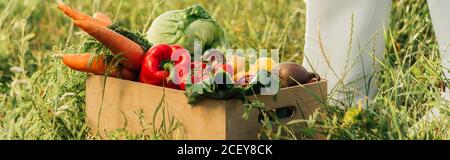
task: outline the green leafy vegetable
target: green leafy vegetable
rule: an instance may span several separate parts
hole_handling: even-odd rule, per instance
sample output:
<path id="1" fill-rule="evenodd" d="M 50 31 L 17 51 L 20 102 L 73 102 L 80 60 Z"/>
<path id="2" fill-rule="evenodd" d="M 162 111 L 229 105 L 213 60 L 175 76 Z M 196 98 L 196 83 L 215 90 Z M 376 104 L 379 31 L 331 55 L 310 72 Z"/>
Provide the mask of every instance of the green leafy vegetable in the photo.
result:
<path id="1" fill-rule="evenodd" d="M 167 44 L 177 44 L 182 46 L 188 50 L 193 56 L 194 52 L 194 42 L 197 41 L 201 42 L 202 51 L 214 48 L 220 49 L 228 46 L 226 41 L 223 29 L 219 25 L 208 13 L 204 8 L 198 5 L 194 5 L 183 10 L 177 10 L 169 11 L 159 16 L 152 24 L 147 34 L 149 41 L 154 44 L 158 44 L 162 43 Z"/>
<path id="2" fill-rule="evenodd" d="M 187 84 L 186 89 L 186 94 L 189 100 L 189 103 L 193 105 L 205 99 L 205 98 L 212 99 L 222 100 L 235 99 L 242 99 L 245 95 L 245 88 L 232 84 L 217 84 L 214 80 L 223 78 L 227 81 L 232 81 L 231 75 L 224 71 L 220 71 L 213 75 L 212 75 L 201 83 L 197 84 Z"/>

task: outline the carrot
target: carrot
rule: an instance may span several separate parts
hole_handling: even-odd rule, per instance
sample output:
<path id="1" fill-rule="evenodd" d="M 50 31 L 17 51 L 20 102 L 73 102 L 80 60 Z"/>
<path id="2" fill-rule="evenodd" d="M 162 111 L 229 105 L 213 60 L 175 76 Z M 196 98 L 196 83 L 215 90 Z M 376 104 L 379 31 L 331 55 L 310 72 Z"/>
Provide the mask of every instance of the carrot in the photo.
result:
<path id="1" fill-rule="evenodd" d="M 120 69 L 120 73 L 119 77 L 123 79 L 134 81 L 137 81 L 138 79 L 138 74 L 135 72 L 125 67 L 123 67 Z"/>
<path id="2" fill-rule="evenodd" d="M 58 57 L 62 58 L 64 64 L 70 68 L 78 71 L 95 74 L 96 75 L 105 75 L 106 69 L 107 69 L 107 65 L 105 65 L 105 59 L 102 57 L 93 57 L 92 62 L 93 63 L 89 63 L 92 55 L 88 53 L 84 53 L 86 54 L 57 54 L 56 57 Z M 111 73 L 109 73 L 109 76 L 113 77 L 117 77 L 128 80 L 136 81 L 138 76 L 139 75 L 135 72 L 125 67 L 113 67 Z"/>
<path id="3" fill-rule="evenodd" d="M 92 60 L 91 57 L 92 55 L 88 53 L 84 53 L 86 54 L 58 54 L 57 57 L 61 57 L 65 65 L 74 70 L 90 73 L 98 75 L 102 75 L 105 74 L 106 67 L 104 58 L 102 57 L 92 57 Z M 89 62 L 92 61 L 91 63 Z"/>
<path id="4" fill-rule="evenodd" d="M 126 60 L 120 61 L 122 65 L 134 71 L 140 70 L 141 65 L 145 52 L 142 47 L 138 44 L 120 34 L 117 33 L 108 28 L 89 21 L 74 21 L 74 24 L 86 32 L 108 48 L 112 53 L 117 55 L 121 55 Z"/>
<path id="5" fill-rule="evenodd" d="M 106 27 L 110 26 L 112 24 L 110 20 L 108 21 L 102 18 L 98 19 L 92 17 L 76 10 L 68 6 L 61 2 L 59 3 L 58 4 L 58 9 L 59 9 L 66 15 L 70 17 L 74 20 L 78 20 L 89 21 L 98 25 Z"/>

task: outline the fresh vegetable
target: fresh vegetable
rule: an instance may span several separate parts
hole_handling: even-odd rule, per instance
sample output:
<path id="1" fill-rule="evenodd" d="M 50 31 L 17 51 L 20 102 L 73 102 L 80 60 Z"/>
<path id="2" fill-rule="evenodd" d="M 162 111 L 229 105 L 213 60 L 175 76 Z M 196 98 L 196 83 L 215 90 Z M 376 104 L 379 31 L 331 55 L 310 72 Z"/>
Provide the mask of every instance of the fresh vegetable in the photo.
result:
<path id="1" fill-rule="evenodd" d="M 319 79 L 321 78 L 318 75 L 313 73 L 309 73 L 304 67 L 298 64 L 290 62 L 283 62 L 285 63 L 280 63 L 278 67 L 274 69 L 273 69 L 272 73 L 276 75 L 280 78 L 281 87 L 287 87 L 294 86 L 300 84 L 305 84 L 309 82 L 314 78 Z"/>
<path id="2" fill-rule="evenodd" d="M 214 75 L 214 82 L 213 82 L 216 86 L 219 91 L 224 91 L 235 86 L 235 84 L 230 74 L 226 70 L 222 69 L 219 69 L 215 71 L 213 75 Z"/>
<path id="3" fill-rule="evenodd" d="M 194 84 L 200 82 L 203 76 L 206 76 L 210 74 L 213 70 L 212 68 L 207 65 L 207 64 L 203 62 L 195 61 L 196 62 L 192 62 L 191 67 L 191 78 L 192 76 L 191 83 Z"/>
<path id="4" fill-rule="evenodd" d="M 112 24 L 110 19 L 105 15 L 101 13 L 98 13 L 94 15 L 96 18 L 90 16 L 71 8 L 71 7 L 68 6 L 61 2 L 59 3 L 58 4 L 58 9 L 59 9 L 66 15 L 70 17 L 74 20 L 79 21 L 88 21 L 97 25 L 106 27 Z"/>
<path id="5" fill-rule="evenodd" d="M 231 77 L 228 73 L 223 70 L 221 70 L 213 74 L 209 75 L 205 75 L 202 77 L 202 81 L 194 84 L 186 84 L 185 89 L 186 87 L 186 94 L 189 100 L 189 104 L 193 104 L 197 103 L 205 98 L 213 99 L 217 99 L 224 100 L 236 98 L 237 99 L 241 99 L 245 91 L 242 87 L 231 84 L 221 83 L 223 84 L 216 83 L 217 80 L 224 81 L 232 81 Z"/>
<path id="6" fill-rule="evenodd" d="M 86 53 L 82 54 L 59 54 L 55 56 L 62 58 L 63 63 L 70 68 L 78 71 L 90 73 L 98 75 L 102 75 L 105 74 L 105 71 L 107 67 L 104 57 L 97 57 L 93 56 L 89 53 Z M 116 73 L 116 71 L 112 71 L 111 73 Z"/>
<path id="7" fill-rule="evenodd" d="M 191 67 L 192 69 L 192 73 L 190 78 L 189 80 L 187 76 L 183 78 L 183 82 L 180 86 L 180 90 L 185 90 L 187 84 L 197 84 L 201 83 L 212 76 L 213 75 L 215 77 L 214 82 L 215 84 L 222 85 L 234 85 L 234 82 L 230 75 L 233 75 L 233 69 L 231 65 L 225 64 L 217 64 L 213 67 L 207 66 L 206 63 L 194 62 Z M 195 67 L 199 68 L 200 64 L 202 69 L 203 70 L 195 70 Z M 231 78 L 226 78 L 229 77 Z"/>
<path id="8" fill-rule="evenodd" d="M 213 73 L 217 73 L 218 71 L 223 70 L 229 73 L 231 75 L 229 76 L 234 76 L 234 71 L 233 66 L 225 63 L 226 61 L 226 59 L 223 53 L 216 49 L 211 49 L 207 51 L 206 51 L 203 57 L 204 61 L 212 65 L 213 69 L 214 67 Z"/>
<path id="9" fill-rule="evenodd" d="M 93 53 L 94 57 L 88 54 L 73 54 L 59 55 L 63 60 L 66 65 L 73 69 L 89 73 L 102 75 L 105 74 L 105 69 L 109 67 L 111 71 L 108 76 L 116 77 L 129 80 L 137 80 L 138 76 L 138 73 L 125 67 L 121 66 L 108 65 L 107 67 L 98 67 L 105 65 L 100 63 L 105 63 L 105 59 L 113 59 L 114 57 L 110 54 L 104 54 L 107 53 L 111 53 L 109 50 L 107 51 L 104 49 L 102 44 L 94 40 L 89 40 L 84 43 L 83 50 L 87 53 Z M 93 17 L 87 15 L 76 10 L 71 8 L 63 3 L 59 3 L 58 8 L 74 20 L 88 21 L 95 24 L 99 26 L 108 27 L 115 32 L 120 34 L 132 40 L 133 41 L 137 41 L 139 45 L 144 48 L 149 48 L 151 45 L 147 40 L 138 34 L 130 31 L 122 27 L 117 24 L 113 24 L 110 18 L 106 14 L 98 12 L 93 15 Z M 89 61 L 90 63 L 84 67 L 79 67 L 88 63 L 84 63 L 84 61 Z"/>
<path id="10" fill-rule="evenodd" d="M 234 87 L 235 85 L 230 74 L 224 70 L 222 69 L 215 72 L 212 77 L 214 81 L 213 80 L 212 84 L 215 85 L 217 91 L 228 92 L 229 90 L 230 89 Z"/>
<path id="11" fill-rule="evenodd" d="M 120 34 L 141 46 L 143 48 L 144 52 L 148 51 L 152 46 L 152 45 L 147 39 L 145 36 L 138 32 L 135 32 L 130 30 L 118 23 L 113 23 L 112 25 L 108 27 L 110 29 L 115 32 Z"/>
<path id="12" fill-rule="evenodd" d="M 198 85 L 202 86 L 201 83 L 202 83 L 210 78 L 210 75 L 205 74 L 199 75 L 191 75 L 191 77 L 187 77 L 190 75 L 188 74 L 189 75 L 184 75 L 186 76 L 181 79 L 183 79 L 180 85 L 179 84 L 179 89 L 182 90 L 186 90 L 187 86 Z"/>
<path id="13" fill-rule="evenodd" d="M 228 64 L 224 63 L 226 62 L 225 56 L 223 53 L 216 49 L 211 49 L 207 51 L 206 51 L 202 59 L 212 66 L 213 69 L 212 74 L 216 74 L 214 77 L 216 77 L 215 79 L 215 83 L 219 84 L 219 86 L 223 86 L 225 84 L 234 84 L 234 82 L 232 78 L 228 80 L 224 74 L 217 74 L 218 73 L 222 71 L 225 71 L 222 73 L 228 73 L 228 76 L 232 77 L 234 74 L 234 70 L 232 66 Z"/>
<path id="14" fill-rule="evenodd" d="M 222 48 L 227 47 L 227 43 L 225 39 L 224 31 L 219 25 L 208 13 L 204 8 L 198 5 L 194 5 L 185 9 L 169 11 L 161 15 L 155 19 L 147 33 L 149 41 L 154 44 L 177 44 L 182 46 L 188 50 L 194 56 L 194 42 L 199 41 L 202 48 L 202 52 L 211 48 Z"/>
<path id="15" fill-rule="evenodd" d="M 245 70 L 246 63 L 244 58 L 240 56 L 234 55 L 232 56 L 227 58 L 227 62 L 226 63 L 231 65 L 233 67 L 234 71 L 235 75 L 236 74 L 242 71 L 246 71 Z"/>
<path id="16" fill-rule="evenodd" d="M 276 95 L 278 92 L 280 88 L 279 80 L 280 81 L 278 76 L 274 76 L 271 72 L 264 70 L 260 70 L 254 74 L 251 74 L 250 80 L 246 86 L 245 87 L 247 94 L 259 94 L 263 91 L 264 91 L 263 95 L 264 94 Z"/>
<path id="17" fill-rule="evenodd" d="M 207 62 L 212 64 L 214 66 L 216 64 L 225 64 L 226 59 L 224 54 L 220 51 L 216 49 L 210 49 L 206 51 L 205 51 L 202 58 L 203 58 L 203 60 Z"/>
<path id="18" fill-rule="evenodd" d="M 196 69 L 197 71 L 201 71 L 207 68 L 207 64 L 203 62 L 197 61 L 195 61 L 191 63 L 191 68 L 192 70 Z M 197 72 L 200 73 L 202 72 Z"/>
<path id="19" fill-rule="evenodd" d="M 258 81 L 258 78 L 264 76 L 269 77 L 275 81 L 274 85 L 278 85 L 278 78 L 275 76 L 270 76 L 269 72 L 263 70 L 259 71 L 254 75 L 245 74 L 246 80 L 246 85 L 240 85 L 225 83 L 216 83 L 217 80 L 231 81 L 232 77 L 228 73 L 223 70 L 221 70 L 211 76 L 207 77 L 200 83 L 196 84 L 186 85 L 186 94 L 191 105 L 197 103 L 205 98 L 212 99 L 226 100 L 231 99 L 237 99 L 242 100 L 245 105 L 251 103 L 246 97 L 249 95 L 257 94 L 260 93 L 262 87 L 270 87 L 271 84 L 263 84 Z"/>
<path id="20" fill-rule="evenodd" d="M 196 85 L 200 84 L 211 76 L 215 71 L 215 69 L 209 65 L 207 63 L 198 61 L 194 61 L 191 65 L 191 73 L 189 78 L 189 74 L 184 77 L 183 78 L 182 82 L 180 85 L 180 90 L 186 90 L 186 86 L 191 85 Z"/>
<path id="21" fill-rule="evenodd" d="M 228 64 L 216 64 L 214 67 L 214 73 L 216 73 L 221 70 L 226 71 L 230 76 L 234 75 L 234 70 L 232 66 Z"/>
<path id="22" fill-rule="evenodd" d="M 105 14 L 100 12 L 94 13 L 93 17 L 91 17 L 73 9 L 66 5 L 62 3 L 58 3 L 58 8 L 66 13 L 70 17 L 74 20 L 80 20 L 89 21 L 98 25 L 106 27 L 117 33 L 122 35 L 136 43 L 137 43 L 146 51 L 152 46 L 150 42 L 145 38 L 145 37 L 146 36 L 136 32 L 133 32 L 127 29 L 121 25 L 117 23 L 113 23 L 111 19 Z M 84 46 L 86 52 L 95 53 L 104 53 L 102 46 L 102 45 L 95 41 L 89 40 L 85 43 L 85 45 Z M 101 23 L 97 22 L 101 20 Z M 93 49 L 94 50 L 89 50 L 89 49 Z"/>
<path id="23" fill-rule="evenodd" d="M 255 63 L 251 66 L 249 72 L 250 74 L 254 74 L 259 71 L 262 70 L 266 71 L 271 72 L 274 67 L 275 69 L 278 65 L 278 62 L 276 62 L 272 59 L 267 57 L 265 57 L 257 59 Z"/>
<path id="24" fill-rule="evenodd" d="M 235 84 L 239 84 L 239 85 L 244 87 L 247 86 L 254 77 L 256 75 L 252 74 L 249 74 L 249 73 L 245 71 L 242 71 L 238 73 L 233 77 L 233 80 L 237 83 Z"/>
<path id="25" fill-rule="evenodd" d="M 131 31 L 118 23 L 115 23 L 107 27 L 113 31 L 122 35 L 129 39 L 138 44 L 146 51 L 151 48 L 152 44 L 142 35 L 140 33 Z M 115 57 L 115 55 L 107 48 L 104 45 L 93 38 L 90 38 L 83 43 L 82 48 L 82 52 L 91 53 L 99 55 L 104 55 L 110 57 Z"/>
<path id="26" fill-rule="evenodd" d="M 177 45 L 171 45 L 161 44 L 153 47 L 147 52 L 144 58 L 141 70 L 140 79 L 141 82 L 153 85 L 166 86 L 170 85 L 170 88 L 177 88 L 175 84 L 181 84 L 182 78 L 189 73 L 191 63 L 190 56 L 187 50 Z"/>
<path id="27" fill-rule="evenodd" d="M 108 63 L 106 59 L 102 56 L 96 56 L 89 53 L 82 54 L 58 54 L 55 56 L 61 58 L 64 64 L 71 69 L 83 72 L 90 73 L 97 75 L 105 75 L 113 77 L 117 77 L 128 80 L 133 80 L 133 81 L 137 79 L 137 73 L 126 68 L 122 67 L 115 67 L 112 63 Z"/>
<path id="28" fill-rule="evenodd" d="M 135 71 L 139 70 L 142 63 L 142 60 L 145 53 L 143 48 L 138 44 L 120 34 L 115 32 L 110 29 L 92 22 L 88 21 L 75 21 L 74 24 L 83 30 L 96 39 L 104 45 L 109 49 L 110 49 L 112 53 L 117 55 L 121 55 L 125 60 L 121 61 L 121 64 L 130 69 Z"/>
<path id="29" fill-rule="evenodd" d="M 134 81 L 137 81 L 138 79 L 139 74 L 136 72 L 125 67 L 120 67 L 120 72 L 118 76 L 117 77 L 122 79 Z"/>

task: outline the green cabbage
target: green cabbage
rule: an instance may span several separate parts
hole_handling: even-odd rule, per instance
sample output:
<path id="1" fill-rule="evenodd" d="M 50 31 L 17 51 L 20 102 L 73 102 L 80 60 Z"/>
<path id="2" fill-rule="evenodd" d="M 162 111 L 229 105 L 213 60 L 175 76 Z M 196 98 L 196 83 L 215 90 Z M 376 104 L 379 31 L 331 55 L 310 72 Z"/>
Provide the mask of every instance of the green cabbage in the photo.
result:
<path id="1" fill-rule="evenodd" d="M 223 30 L 219 25 L 208 13 L 204 8 L 198 5 L 194 5 L 185 9 L 169 11 L 159 16 L 152 24 L 147 34 L 150 43 L 155 44 L 177 44 L 182 46 L 188 50 L 193 56 L 194 52 L 194 42 L 197 41 L 201 42 L 202 52 L 212 48 L 222 49 L 228 47 Z"/>

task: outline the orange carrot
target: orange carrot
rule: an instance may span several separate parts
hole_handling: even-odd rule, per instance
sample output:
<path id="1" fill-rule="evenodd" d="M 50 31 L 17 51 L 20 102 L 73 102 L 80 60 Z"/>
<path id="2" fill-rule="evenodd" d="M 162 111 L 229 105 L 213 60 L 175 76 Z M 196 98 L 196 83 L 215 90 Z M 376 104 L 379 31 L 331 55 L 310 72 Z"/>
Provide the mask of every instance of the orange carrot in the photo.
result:
<path id="1" fill-rule="evenodd" d="M 65 54 L 57 55 L 57 56 L 62 58 L 64 64 L 70 68 L 78 71 L 96 74 L 99 75 L 105 74 L 106 65 L 103 57 L 93 57 L 91 63 L 88 63 L 91 61 L 91 57 L 92 55 L 88 53 L 84 53 L 86 54 Z"/>
<path id="2" fill-rule="evenodd" d="M 117 55 L 121 55 L 126 60 L 120 61 L 122 65 L 132 70 L 136 71 L 140 70 L 140 68 L 145 52 L 142 47 L 138 44 L 127 38 L 115 32 L 108 28 L 89 21 L 74 21 L 74 24 L 83 30 L 96 39 L 108 48 L 112 53 Z"/>
<path id="3" fill-rule="evenodd" d="M 92 59 L 92 63 L 89 63 L 90 60 L 92 55 L 88 53 L 84 53 L 86 54 L 58 54 L 55 56 L 62 58 L 64 64 L 70 68 L 78 71 L 95 74 L 96 75 L 105 75 L 105 74 L 107 67 L 105 64 L 105 60 L 102 56 L 100 57 L 94 57 L 94 59 Z M 121 67 L 113 67 L 111 73 L 110 72 L 108 76 L 121 78 L 127 80 L 136 81 L 138 77 L 137 73 L 125 67 L 119 66 Z"/>
<path id="4" fill-rule="evenodd" d="M 78 20 L 89 21 L 98 25 L 106 27 L 111 25 L 112 24 L 111 21 L 106 21 L 102 19 L 97 19 L 83 13 L 71 8 L 63 3 L 58 3 L 58 9 L 60 9 L 66 15 L 70 17 L 74 20 Z"/>

